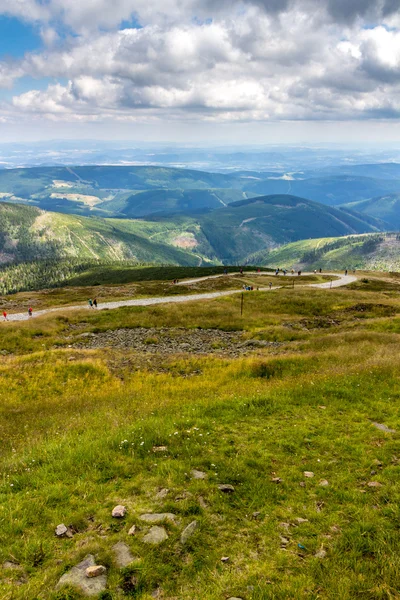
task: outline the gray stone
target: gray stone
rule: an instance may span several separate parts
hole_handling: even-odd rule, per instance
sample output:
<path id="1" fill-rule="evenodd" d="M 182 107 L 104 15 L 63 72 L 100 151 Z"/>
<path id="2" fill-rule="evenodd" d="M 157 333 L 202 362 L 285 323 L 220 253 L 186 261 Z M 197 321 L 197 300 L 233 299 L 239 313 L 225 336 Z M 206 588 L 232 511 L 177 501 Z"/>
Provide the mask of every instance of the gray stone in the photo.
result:
<path id="1" fill-rule="evenodd" d="M 116 543 L 112 548 L 114 555 L 116 564 L 119 568 L 123 568 L 127 566 L 136 560 L 134 556 L 131 553 L 129 546 L 123 542 L 119 541 L 121 542 Z"/>
<path id="2" fill-rule="evenodd" d="M 290 542 L 291 541 L 287 538 L 282 536 L 280 536 L 280 540 L 282 545 L 285 546 L 289 544 Z"/>
<path id="3" fill-rule="evenodd" d="M 234 488 L 232 485 L 228 484 L 219 484 L 218 487 L 219 490 L 225 493 L 230 493 L 234 492 Z"/>
<path id="4" fill-rule="evenodd" d="M 156 499 L 159 500 L 165 499 L 166 497 L 169 493 L 169 489 L 165 488 L 162 488 L 156 495 Z"/>
<path id="5" fill-rule="evenodd" d="M 222 556 L 224 557 L 220 557 L 222 558 L 220 559 L 222 563 L 226 563 L 229 562 L 230 558 L 226 556 Z"/>
<path id="6" fill-rule="evenodd" d="M 319 486 L 325 487 L 329 486 L 329 482 L 325 479 L 323 479 L 319 482 Z"/>
<path id="7" fill-rule="evenodd" d="M 303 518 L 299 517 L 295 518 L 294 520 L 298 525 L 308 522 L 308 519 Z"/>
<path id="8" fill-rule="evenodd" d="M 79 589 L 85 596 L 96 596 L 106 589 L 107 577 L 105 573 L 102 574 L 97 577 L 89 578 L 86 575 L 86 569 L 90 567 L 96 566 L 94 556 L 89 554 L 85 557 L 83 561 L 64 574 L 60 579 L 56 586 L 56 591 L 65 585 L 70 585 Z"/>
<path id="9" fill-rule="evenodd" d="M 382 487 L 382 484 L 380 482 L 374 481 L 368 482 L 368 487 L 373 488 L 377 488 Z"/>
<path id="10" fill-rule="evenodd" d="M 308 478 L 312 478 L 314 477 L 314 473 L 310 471 L 304 471 L 304 477 Z"/>
<path id="11" fill-rule="evenodd" d="M 181 535 L 181 540 L 180 538 L 181 544 L 183 544 L 184 545 L 194 533 L 197 529 L 198 525 L 197 521 L 192 521 L 183 531 Z"/>
<path id="12" fill-rule="evenodd" d="M 58 537 L 62 537 L 66 535 L 68 531 L 68 529 L 64 524 L 60 524 L 56 527 L 55 531 L 55 535 Z"/>
<path id="13" fill-rule="evenodd" d="M 156 453 L 159 452 L 166 452 L 168 451 L 168 447 L 166 446 L 153 446 L 152 451 Z"/>
<path id="14" fill-rule="evenodd" d="M 275 477 L 271 479 L 272 482 L 278 484 L 282 482 L 283 481 L 282 478 L 278 477 Z"/>
<path id="15" fill-rule="evenodd" d="M 133 536 L 131 535 L 135 535 L 136 531 L 136 525 L 135 525 L 131 526 L 131 527 L 128 532 L 128 535 Z"/>
<path id="16" fill-rule="evenodd" d="M 150 530 L 143 538 L 143 542 L 156 545 L 161 543 L 168 539 L 168 536 L 166 531 L 163 527 L 155 526 L 150 528 Z"/>
<path id="17" fill-rule="evenodd" d="M 198 480 L 203 480 L 207 478 L 207 474 L 204 472 L 194 469 L 191 472 L 192 478 Z"/>
<path id="18" fill-rule="evenodd" d="M 20 564 L 10 561 L 6 560 L 2 565 L 3 570 L 4 569 L 21 570 L 22 568 Z"/>
<path id="19" fill-rule="evenodd" d="M 112 509 L 112 517 L 117 518 L 122 518 L 125 516 L 126 512 L 126 507 L 122 505 L 118 505 Z"/>
<path id="20" fill-rule="evenodd" d="M 315 557 L 321 559 L 325 558 L 327 553 L 322 547 L 321 549 L 316 552 Z"/>
<path id="21" fill-rule="evenodd" d="M 91 578 L 99 577 L 100 576 L 106 573 L 106 567 L 102 565 L 95 565 L 87 568 L 85 572 L 86 577 Z"/>
<path id="22" fill-rule="evenodd" d="M 162 523 L 163 521 L 167 521 L 172 523 L 176 523 L 175 522 L 176 515 L 175 515 L 171 513 L 148 513 L 140 515 L 139 519 L 148 523 L 155 524 Z"/>
<path id="23" fill-rule="evenodd" d="M 396 433 L 396 430 L 389 428 L 386 425 L 375 422 L 373 422 L 372 425 L 378 429 L 384 432 L 389 433 Z"/>

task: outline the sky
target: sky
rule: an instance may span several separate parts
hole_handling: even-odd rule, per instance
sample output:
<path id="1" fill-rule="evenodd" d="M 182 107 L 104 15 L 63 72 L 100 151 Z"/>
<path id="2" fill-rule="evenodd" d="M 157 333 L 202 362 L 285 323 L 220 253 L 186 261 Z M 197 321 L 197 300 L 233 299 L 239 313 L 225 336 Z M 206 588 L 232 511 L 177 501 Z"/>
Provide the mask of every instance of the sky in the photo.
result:
<path id="1" fill-rule="evenodd" d="M 400 142 L 400 0 L 150 0 L 0 0 L 0 141 L 28 141 L 44 139 L 124 139 L 129 140 L 241 144 L 305 142 Z"/>

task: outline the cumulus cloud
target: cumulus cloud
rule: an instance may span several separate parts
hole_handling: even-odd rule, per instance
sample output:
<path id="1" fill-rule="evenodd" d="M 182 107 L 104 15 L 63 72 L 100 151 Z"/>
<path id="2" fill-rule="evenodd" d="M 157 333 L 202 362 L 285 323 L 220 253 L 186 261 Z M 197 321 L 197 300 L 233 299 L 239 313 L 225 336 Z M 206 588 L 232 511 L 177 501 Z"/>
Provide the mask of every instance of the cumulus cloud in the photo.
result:
<path id="1" fill-rule="evenodd" d="M 28 8 L 26 17 L 40 21 L 46 50 L 26 55 L 18 65 L 0 65 L 0 86 L 11 86 L 14 78 L 27 74 L 38 79 L 51 78 L 55 81 L 45 89 L 28 91 L 13 98 L 11 111 L 22 114 L 37 114 L 53 119 L 75 120 L 179 118 L 227 121 L 248 120 L 391 118 L 400 116 L 400 32 L 395 23 L 398 16 L 398 0 L 241 0 L 236 3 L 220 0 L 217 7 L 209 0 L 187 0 L 183 9 L 180 0 L 155 1 L 133 0 L 51 0 L 46 3 L 24 0 Z M 57 34 L 56 19 L 62 19 L 64 24 L 80 34 L 61 39 Z M 143 27 L 118 30 L 117 24 L 134 16 Z M 2 0 L 8 12 L 21 10 L 22 0 Z"/>

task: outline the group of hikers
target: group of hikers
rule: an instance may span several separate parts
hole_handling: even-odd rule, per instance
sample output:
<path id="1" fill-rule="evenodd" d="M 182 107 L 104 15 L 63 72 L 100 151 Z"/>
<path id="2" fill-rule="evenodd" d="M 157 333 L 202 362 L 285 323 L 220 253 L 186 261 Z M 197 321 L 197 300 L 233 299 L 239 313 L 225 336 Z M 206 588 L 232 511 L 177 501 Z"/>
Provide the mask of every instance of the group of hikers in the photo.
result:
<path id="1" fill-rule="evenodd" d="M 91 299 L 88 300 L 88 304 L 90 308 L 97 308 L 98 305 L 97 300 L 95 297 L 93 300 Z"/>

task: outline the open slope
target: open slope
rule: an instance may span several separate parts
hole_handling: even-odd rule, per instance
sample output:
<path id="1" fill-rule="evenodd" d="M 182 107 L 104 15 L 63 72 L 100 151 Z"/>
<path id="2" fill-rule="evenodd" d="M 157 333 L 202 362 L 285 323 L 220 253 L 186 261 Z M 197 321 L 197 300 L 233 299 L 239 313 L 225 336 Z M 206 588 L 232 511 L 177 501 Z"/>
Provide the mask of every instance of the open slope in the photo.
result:
<path id="1" fill-rule="evenodd" d="M 331 269 L 341 270 L 348 269 L 357 269 L 391 271 L 400 271 L 400 240 L 398 234 L 369 234 L 367 235 L 357 235 L 338 238 L 330 238 L 303 240 L 285 245 L 271 251 L 262 251 L 253 254 L 248 257 L 249 264 L 261 264 L 273 268 L 280 267 L 312 270 L 321 268 L 325 271 Z"/>
<path id="2" fill-rule="evenodd" d="M 204 235 L 218 256 L 223 260 L 240 260 L 245 256 L 264 248 L 312 237 L 338 236 L 356 233 L 378 231 L 381 223 L 370 219 L 366 220 L 354 213 L 329 207 L 301 198 L 285 195 L 275 195 L 246 200 L 232 204 L 227 207 L 198 217 Z"/>
<path id="3" fill-rule="evenodd" d="M 352 210 L 380 219 L 386 223 L 389 230 L 400 230 L 400 193 L 397 193 L 351 203 L 344 205 L 342 207 Z"/>
<path id="4" fill-rule="evenodd" d="M 127 259 L 139 262 L 166 263 L 193 265 L 199 263 L 196 257 L 178 248 L 149 239 L 136 233 L 134 222 L 91 218 L 47 212 L 32 207 L 0 203 L 0 262 L 7 263 L 45 259 L 50 260 L 68 258 L 87 260 L 109 259 L 114 261 Z"/>

